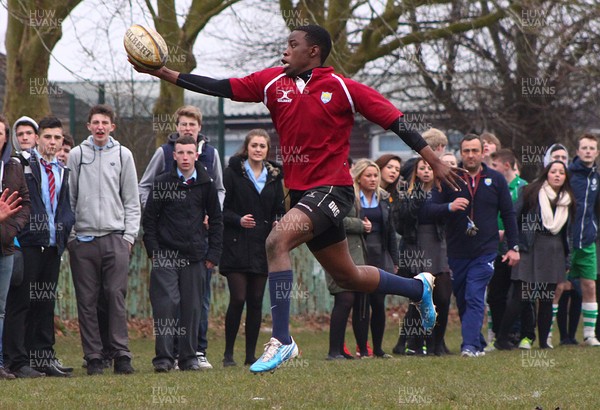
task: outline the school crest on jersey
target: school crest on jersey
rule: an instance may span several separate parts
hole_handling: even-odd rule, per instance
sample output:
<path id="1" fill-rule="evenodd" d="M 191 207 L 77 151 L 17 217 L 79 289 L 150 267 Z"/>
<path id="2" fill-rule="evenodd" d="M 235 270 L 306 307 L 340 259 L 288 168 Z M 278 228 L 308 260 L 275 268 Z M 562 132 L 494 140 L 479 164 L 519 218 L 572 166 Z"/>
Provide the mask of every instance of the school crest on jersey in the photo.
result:
<path id="1" fill-rule="evenodd" d="M 325 104 L 326 104 L 331 101 L 332 96 L 332 92 L 322 92 L 321 97 L 321 101 Z"/>

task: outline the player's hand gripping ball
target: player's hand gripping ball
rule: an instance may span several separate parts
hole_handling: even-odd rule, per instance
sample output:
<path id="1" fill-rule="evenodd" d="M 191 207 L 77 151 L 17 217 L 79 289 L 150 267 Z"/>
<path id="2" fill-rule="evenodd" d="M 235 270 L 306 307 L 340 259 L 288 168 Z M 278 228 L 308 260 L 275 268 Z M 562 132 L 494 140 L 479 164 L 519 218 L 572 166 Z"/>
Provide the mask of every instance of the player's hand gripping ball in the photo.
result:
<path id="1" fill-rule="evenodd" d="M 149 70 L 155 70 L 160 68 L 165 65 L 168 57 L 168 49 L 166 43 L 160 34 L 151 28 L 146 28 L 140 25 L 134 24 L 126 32 L 124 38 L 124 47 L 131 61 L 140 67 Z"/>

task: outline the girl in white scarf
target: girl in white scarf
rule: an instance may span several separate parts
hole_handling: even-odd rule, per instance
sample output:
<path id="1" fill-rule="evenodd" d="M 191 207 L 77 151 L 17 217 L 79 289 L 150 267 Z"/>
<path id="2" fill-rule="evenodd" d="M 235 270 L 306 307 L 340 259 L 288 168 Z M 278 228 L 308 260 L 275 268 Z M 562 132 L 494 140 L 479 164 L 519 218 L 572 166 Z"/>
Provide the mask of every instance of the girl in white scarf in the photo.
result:
<path id="1" fill-rule="evenodd" d="M 537 318 L 540 348 L 551 348 L 552 346 L 548 337 L 552 320 L 552 300 L 557 284 L 564 281 L 568 250 L 566 242 L 566 229 L 570 214 L 574 208 L 574 197 L 568 181 L 566 165 L 560 161 L 553 161 L 547 166 L 539 177 L 529 185 L 523 188 L 517 208 L 517 215 L 520 231 L 520 240 L 522 247 L 520 263 L 512 269 L 511 279 L 513 281 L 499 333 L 495 344 L 496 348 L 503 350 L 513 348 L 508 339 L 508 333 L 512 327 L 515 318 L 520 316 L 521 311 L 529 303 L 538 304 L 538 313 Z M 535 323 L 523 321 L 521 332 L 522 339 L 519 348 L 530 348 L 535 336 Z"/>

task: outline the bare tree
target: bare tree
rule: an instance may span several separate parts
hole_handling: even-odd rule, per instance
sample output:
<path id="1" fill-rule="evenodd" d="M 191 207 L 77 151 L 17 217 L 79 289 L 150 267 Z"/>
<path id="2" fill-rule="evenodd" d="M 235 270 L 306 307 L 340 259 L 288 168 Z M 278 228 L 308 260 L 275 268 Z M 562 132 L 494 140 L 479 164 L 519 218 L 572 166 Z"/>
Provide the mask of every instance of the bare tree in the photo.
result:
<path id="1" fill-rule="evenodd" d="M 54 91 L 48 80 L 48 71 L 51 53 L 54 47 L 62 35 L 62 22 L 82 0 L 7 0 L 8 20 L 5 44 L 7 53 L 6 86 L 5 90 L 4 111 L 9 121 L 13 121 L 24 112 L 35 113 L 40 116 L 47 115 L 50 111 L 48 96 Z"/>
<path id="2" fill-rule="evenodd" d="M 146 5 L 152 17 L 157 31 L 162 34 L 169 47 L 169 59 L 166 65 L 175 70 L 187 73 L 192 71 L 196 66 L 196 60 L 192 51 L 193 46 L 200 32 L 212 18 L 230 6 L 238 2 L 240 0 L 193 0 L 187 12 L 182 16 L 176 10 L 175 0 L 158 1 L 156 10 L 150 0 L 145 0 Z M 172 115 L 175 110 L 183 104 L 184 89 L 161 80 L 160 97 L 156 100 L 153 110 L 154 115 L 163 116 Z M 160 132 L 155 144 L 159 145 L 163 143 L 167 133 Z M 183 24 L 179 26 L 178 17 L 184 18 Z"/>
<path id="3" fill-rule="evenodd" d="M 452 0 L 373 1 L 363 0 L 341 0 L 333 2 L 324 0 L 279 0 L 282 17 L 290 29 L 304 21 L 319 24 L 326 28 L 331 34 L 334 45 L 330 62 L 337 70 L 346 75 L 354 75 L 368 63 L 387 56 L 411 44 L 416 44 L 450 37 L 456 34 L 480 29 L 502 19 L 516 7 L 509 5 L 471 14 L 461 19 L 453 20 L 435 18 L 452 4 Z M 419 14 L 426 16 L 430 24 L 413 31 L 410 21 L 411 16 Z M 470 3 L 466 0 L 462 3 Z"/>
<path id="4" fill-rule="evenodd" d="M 515 3 L 514 12 L 473 35 L 463 33 L 444 40 L 422 44 L 413 65 L 421 75 L 421 83 L 429 91 L 429 95 L 447 111 L 459 127 L 466 131 L 490 130 L 496 133 L 504 144 L 514 149 L 525 165 L 539 166 L 546 146 L 557 141 L 570 144 L 575 134 L 586 128 L 599 124 L 599 59 L 600 29 L 599 25 L 600 7 L 594 2 L 532 0 Z M 470 11 L 454 4 L 449 19 L 459 19 Z M 414 16 L 411 23 L 417 32 L 427 24 Z M 490 2 L 482 1 L 477 6 L 485 11 Z M 432 55 L 438 56 L 432 63 L 429 58 Z"/>

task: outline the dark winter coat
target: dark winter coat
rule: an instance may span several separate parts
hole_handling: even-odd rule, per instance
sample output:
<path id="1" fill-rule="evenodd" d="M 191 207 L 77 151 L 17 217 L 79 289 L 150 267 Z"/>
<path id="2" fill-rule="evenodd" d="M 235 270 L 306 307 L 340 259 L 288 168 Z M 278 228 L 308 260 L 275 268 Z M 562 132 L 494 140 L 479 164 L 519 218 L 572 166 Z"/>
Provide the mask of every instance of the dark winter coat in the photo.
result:
<path id="1" fill-rule="evenodd" d="M 197 179 L 189 185 L 185 184 L 178 176 L 175 161 L 171 173 L 163 173 L 157 177 L 147 201 L 142 220 L 144 233 L 143 241 L 150 258 L 164 251 L 176 251 L 182 258 L 186 258 L 193 262 L 208 260 L 216 265 L 220 259 L 222 248 L 222 235 L 223 229 L 222 214 L 215 185 L 204 167 L 197 160 L 196 165 Z M 209 218 L 209 228 L 207 233 L 203 223 L 206 214 Z"/>
<path id="2" fill-rule="evenodd" d="M 271 162 L 264 162 L 267 169 L 267 180 L 260 194 L 248 176 L 244 167 L 244 159 L 239 156 L 232 156 L 229 161 L 229 165 L 224 172 L 224 183 L 226 194 L 223 208 L 224 222 L 224 245 L 219 269 L 221 273 L 226 274 L 230 272 L 253 273 L 266 275 L 268 273 L 265 243 L 274 222 L 285 213 L 281 166 Z M 242 216 L 252 214 L 257 226 L 251 229 L 243 228 L 240 223 Z"/>
<path id="3" fill-rule="evenodd" d="M 27 224 L 18 236 L 20 246 L 37 246 L 44 247 L 49 245 L 50 237 L 50 232 L 48 228 L 48 215 L 42 197 L 41 166 L 37 156 L 27 152 L 23 152 L 17 157 L 23 167 L 28 188 L 30 194 L 31 208 L 30 218 L 31 223 Z M 59 195 L 54 218 L 54 222 L 56 230 L 56 245 L 58 249 L 58 254 L 61 255 L 65 249 L 70 233 L 75 222 L 75 216 L 70 204 L 69 183 L 69 169 L 59 165 L 61 170 L 61 177 Z"/>
<path id="4" fill-rule="evenodd" d="M 388 254 L 392 258 L 385 261 L 380 261 L 382 265 L 388 265 L 391 260 L 392 266 L 377 266 L 383 269 L 387 269 L 391 272 L 394 266 L 399 266 L 399 252 L 395 226 L 393 221 L 392 208 L 392 204 L 389 200 L 389 193 L 383 190 L 379 202 L 379 207 L 381 208 L 383 225 L 382 226 L 381 238 L 382 250 L 382 255 Z M 360 214 L 362 219 L 364 218 L 363 211 L 362 208 Z M 368 248 L 365 248 L 367 253 L 367 260 L 369 259 Z M 368 239 L 366 239 L 367 243 L 368 246 Z"/>
<path id="5" fill-rule="evenodd" d="M 406 191 L 402 191 L 398 203 L 398 226 L 402 226 L 402 239 L 404 243 L 418 245 L 418 239 L 417 235 L 418 227 L 420 223 L 419 219 L 421 214 L 425 213 L 422 208 L 427 200 L 431 200 L 431 192 L 425 192 L 418 184 L 415 189 L 410 194 Z M 441 241 L 445 239 L 445 224 L 443 218 L 437 217 L 435 220 L 436 231 L 438 239 Z"/>
<path id="6" fill-rule="evenodd" d="M 595 164 L 590 168 L 586 167 L 577 156 L 568 168 L 571 187 L 575 196 L 575 200 L 577 205 L 575 214 L 571 222 L 571 231 L 572 243 L 574 248 L 584 248 L 590 245 L 596 241 L 598 233 L 598 216 L 600 177 Z"/>
<path id="7" fill-rule="evenodd" d="M 538 231 L 550 234 L 544 227 L 542 223 L 541 208 L 539 205 L 534 209 L 525 210 L 524 200 L 522 192 L 523 187 L 521 187 L 515 207 L 516 217 L 518 222 L 519 236 L 519 244 L 520 252 L 526 253 L 531 251 L 534 245 L 535 235 Z M 568 265 L 570 252 L 568 236 L 568 227 L 572 219 L 571 210 L 569 210 L 569 218 L 558 234 L 561 236 L 565 252 L 565 256 Z"/>
<path id="8" fill-rule="evenodd" d="M 8 134 L 3 148 L 0 163 L 0 178 L 2 186 L 2 191 L 8 188 L 11 194 L 15 191 L 19 192 L 22 207 L 20 211 L 0 224 L 0 241 L 1 251 L 3 256 L 12 255 L 14 252 L 14 237 L 29 223 L 30 203 L 29 193 L 22 168 L 16 159 L 10 158 L 12 148 Z"/>
<path id="9" fill-rule="evenodd" d="M 499 241 L 498 216 L 499 211 L 505 227 L 505 235 L 510 250 L 518 243 L 518 231 L 515 212 L 507 182 L 503 175 L 482 163 L 481 180 L 473 200 L 466 184 L 459 184 L 461 189 L 457 191 L 447 185 L 443 184 L 441 192 L 436 189 L 431 190 L 432 197 L 431 201 L 426 201 L 425 209 L 429 218 L 446 217 L 446 235 L 448 258 L 473 259 L 486 254 L 497 253 Z M 454 212 L 449 211 L 449 204 L 459 197 L 469 199 L 469 204 L 466 210 Z M 476 236 L 467 236 L 465 232 L 468 224 L 467 217 L 470 213 L 474 205 L 474 221 L 479 230 Z"/>

